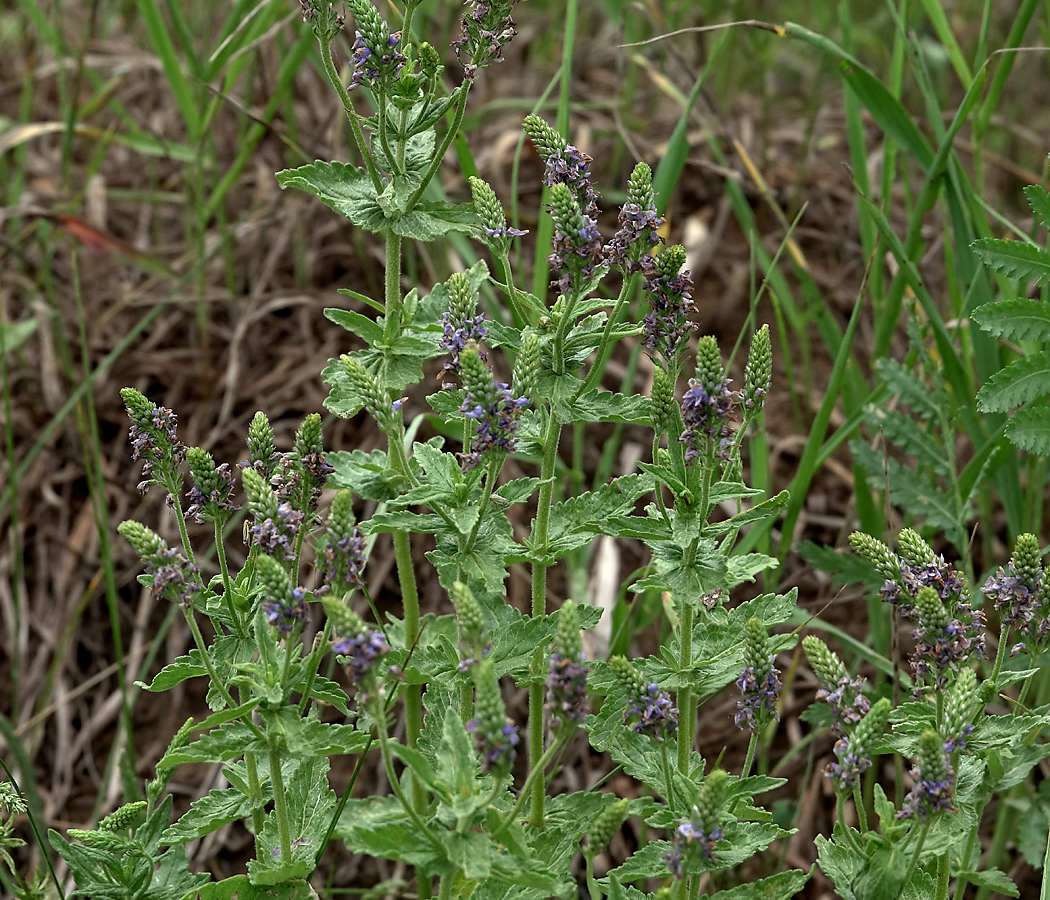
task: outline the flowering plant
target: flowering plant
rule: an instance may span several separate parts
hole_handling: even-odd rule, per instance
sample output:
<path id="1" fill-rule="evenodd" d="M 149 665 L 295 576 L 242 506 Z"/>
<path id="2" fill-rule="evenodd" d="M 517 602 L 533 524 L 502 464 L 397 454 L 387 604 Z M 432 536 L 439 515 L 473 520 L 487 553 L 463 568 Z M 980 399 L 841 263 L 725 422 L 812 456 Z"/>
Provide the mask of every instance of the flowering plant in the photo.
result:
<path id="1" fill-rule="evenodd" d="M 141 583 L 180 608 L 195 646 L 142 687 L 158 694 L 190 679 L 207 678 L 210 715 L 179 728 L 145 790 L 91 829 L 50 834 L 82 893 L 100 897 L 303 897 L 329 844 L 412 867 L 417 897 L 570 897 L 577 892 L 576 854 L 591 898 L 639 898 L 650 888 L 685 899 L 790 834 L 757 800 L 785 782 L 766 773 L 764 754 L 776 730 L 792 632 L 796 592 L 763 594 L 735 604 L 731 594 L 777 561 L 739 546 L 745 529 L 779 514 L 787 494 L 768 496 L 744 483 L 743 444 L 772 387 L 772 347 L 767 325 L 752 334 L 741 388 L 734 389 L 715 338 L 693 335 L 693 285 L 682 246 L 663 246 L 651 168 L 636 164 L 611 238 L 603 238 L 589 158 L 540 117 L 528 116 L 523 128 L 543 162 L 552 231 L 549 297 L 518 288 L 509 249 L 525 232 L 509 223 L 491 185 L 471 176 L 469 203 L 436 199 L 432 185 L 463 120 L 472 83 L 515 34 L 510 1 L 470 2 L 454 46 L 464 78 L 446 91 L 439 52 L 410 38 L 418 0 L 407 2 L 397 31 L 368 0 L 347 0 L 354 32 L 350 84 L 339 78 L 330 46 L 346 21 L 329 0 L 301 0 L 328 76 L 344 107 L 360 165 L 323 161 L 278 173 L 279 184 L 309 192 L 385 244 L 384 298 L 352 297 L 374 312 L 330 308 L 325 315 L 365 346 L 331 360 L 324 372 L 332 415 L 367 414 L 386 440 L 384 450 L 328 450 L 319 414 L 309 415 L 284 453 L 264 413 L 252 419 L 240 472 L 179 441 L 175 414 L 126 387 L 134 459 L 144 460 L 142 490 L 161 489 L 177 517 L 181 547 L 130 520 L 119 527 L 147 566 Z M 1025 776 L 1047 753 L 1020 735 L 1050 723 L 1047 710 L 1018 711 L 1006 727 L 984 707 L 993 694 L 1021 681 L 1020 708 L 1046 645 L 1044 579 L 1034 538 L 1019 540 L 1013 557 L 983 588 L 1003 621 L 992 673 L 980 686 L 975 673 L 986 647 L 984 617 L 965 579 L 914 532 L 904 531 L 896 553 L 874 538 L 855 534 L 853 548 L 882 578 L 881 595 L 915 628 L 908 701 L 894 707 L 884 684 L 873 690 L 813 634 L 801 642 L 820 685 L 823 721 L 836 739 L 827 769 L 840 814 L 832 836 L 818 838 L 820 865 L 844 898 L 927 896 L 949 880 L 1004 888 L 1003 872 L 977 872 L 977 809 Z M 627 588 L 663 597 L 669 636 L 656 656 L 585 655 L 581 633 L 597 626 L 602 610 L 554 595 L 547 578 L 556 565 L 600 536 L 641 543 L 650 561 Z M 610 422 L 650 430 L 652 454 L 631 471 L 584 491 L 564 478 L 561 438 Z M 428 290 L 402 286 L 403 244 L 465 233 L 488 249 L 489 257 Z M 698 720 L 712 697 L 736 685 L 736 725 L 750 737 L 746 756 L 735 774 L 697 751 Z M 598 789 L 553 792 L 557 761 L 580 735 L 634 781 L 629 797 Z M 254 842 L 246 872 L 215 883 L 192 868 L 184 847 L 233 822 L 243 822 Z M 604 390 L 605 366 L 620 343 L 646 347 L 654 370 L 648 396 Z M 381 615 L 363 580 L 370 547 L 390 534 L 400 589 L 400 612 Z M 198 799 L 173 822 L 170 783 L 180 765 L 221 765 L 228 786 Z M 893 804 L 873 778 L 873 756 L 892 752 L 915 760 L 908 793 Z M 595 864 L 629 816 L 660 833 L 599 876 Z M 791 898 L 809 875 L 790 869 L 733 890 L 732 897 Z M 208 579 L 185 520 L 212 524 L 218 572 Z M 525 567 L 532 584 L 529 610 L 507 604 L 505 583 L 511 566 Z M 243 513 L 249 552 L 237 572 L 227 562 L 228 526 Z M 370 797 L 355 791 L 363 758 L 378 755 L 387 784 Z M 442 615 L 421 605 L 418 573 L 425 564 L 439 588 Z M 327 776 L 336 755 L 357 760 L 351 783 L 337 793 Z M 1010 632 L 1032 657 L 1029 671 L 1003 666 Z M 440 370 L 441 388 L 421 397 L 426 370 Z M 376 506 L 363 522 L 353 512 L 359 500 Z M 503 301 L 479 312 L 482 293 Z M 425 419 L 440 436 L 418 438 Z"/>

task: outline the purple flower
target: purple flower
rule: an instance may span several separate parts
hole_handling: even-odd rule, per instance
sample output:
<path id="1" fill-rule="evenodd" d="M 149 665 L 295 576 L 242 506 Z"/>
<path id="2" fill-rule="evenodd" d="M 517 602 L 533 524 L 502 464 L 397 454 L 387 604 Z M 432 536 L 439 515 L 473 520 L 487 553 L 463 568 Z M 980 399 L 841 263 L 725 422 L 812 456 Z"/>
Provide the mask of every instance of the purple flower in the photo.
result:
<path id="1" fill-rule="evenodd" d="M 470 11 L 461 21 L 462 33 L 450 43 L 461 60 L 465 54 L 470 61 L 464 64 L 464 78 L 468 81 L 474 80 L 477 70 L 503 58 L 503 48 L 517 33 L 511 16 L 514 0 L 468 0 Z"/>
<path id="2" fill-rule="evenodd" d="M 649 683 L 644 691 L 630 698 L 628 706 L 623 715 L 625 721 L 637 717 L 632 726 L 633 731 L 640 734 L 647 734 L 661 740 L 662 733 L 674 733 L 678 728 L 678 710 L 668 694 L 660 690 L 656 683 Z"/>
<path id="3" fill-rule="evenodd" d="M 516 748 L 520 739 L 517 727 L 508 716 L 502 724 L 495 727 L 485 727 L 479 718 L 470 719 L 466 724 L 466 730 L 474 736 L 476 749 L 482 756 L 482 771 L 486 774 L 495 768 L 509 768 L 516 756 Z"/>
<path id="4" fill-rule="evenodd" d="M 262 608 L 266 614 L 269 624 L 277 629 L 279 633 L 285 637 L 289 637 L 295 627 L 305 622 L 308 612 L 306 601 L 306 590 L 296 587 L 291 592 L 290 597 L 286 598 L 270 597 L 263 601 Z"/>
<path id="5" fill-rule="evenodd" d="M 181 551 L 162 542 L 158 550 L 146 559 L 147 572 L 152 578 L 151 590 L 155 594 L 165 594 L 171 599 L 175 599 L 185 608 L 192 607 L 195 597 L 202 591 L 198 575 L 199 567 L 196 563 L 191 564 Z M 172 588 L 172 593 L 168 593 L 168 588 Z"/>
<path id="6" fill-rule="evenodd" d="M 689 379 L 689 386 L 681 402 L 682 415 L 685 429 L 679 440 L 686 444 L 685 459 L 690 462 L 701 457 L 704 444 L 716 444 L 716 457 L 727 460 L 734 445 L 732 430 L 728 423 L 737 395 L 728 389 L 729 380 L 723 377 L 719 382 L 706 384 L 695 378 Z"/>
<path id="7" fill-rule="evenodd" d="M 745 695 L 738 702 L 738 710 L 735 716 L 735 724 L 742 730 L 747 729 L 753 732 L 758 731 L 759 719 L 762 715 L 777 717 L 777 704 L 782 684 L 779 672 L 773 664 L 773 658 L 770 657 L 768 668 L 763 672 L 749 666 L 742 669 L 736 685 Z"/>
<path id="8" fill-rule="evenodd" d="M 841 737 L 834 746 L 834 753 L 839 761 L 828 764 L 827 775 L 834 778 L 838 781 L 841 788 L 848 789 L 856 785 L 860 776 L 871 766 L 871 760 L 862 755 L 855 752 L 849 738 Z"/>
<path id="9" fill-rule="evenodd" d="M 332 649 L 336 654 L 348 657 L 347 671 L 355 684 L 360 684 L 371 669 L 376 660 L 392 650 L 384 633 L 365 627 L 356 637 L 340 639 L 333 644 Z"/>
<path id="10" fill-rule="evenodd" d="M 853 725 L 860 721 L 870 710 L 870 701 L 862 692 L 866 680 L 859 676 L 851 679 L 847 676 L 842 676 L 834 688 L 824 687 L 819 688 L 815 695 L 816 700 L 827 703 L 835 714 L 836 721 L 833 729 L 839 734 L 843 734 L 843 725 Z"/>
<path id="11" fill-rule="evenodd" d="M 514 452 L 520 412 L 530 404 L 527 397 L 514 397 L 508 384 L 500 382 L 490 382 L 483 390 L 476 393 L 469 390 L 459 410 L 469 419 L 474 420 L 475 426 L 474 436 L 469 452 L 463 455 L 464 469 L 468 470 L 476 466 L 488 450 L 497 449 L 505 453 Z"/>
<path id="12" fill-rule="evenodd" d="M 347 90 L 366 83 L 373 89 L 378 89 L 381 79 L 397 77 L 406 61 L 405 56 L 397 49 L 401 41 L 401 32 L 388 34 L 386 22 L 381 22 L 381 33 L 374 36 L 372 40 L 363 35 L 361 31 L 356 31 L 352 51 L 354 70 Z"/>
<path id="13" fill-rule="evenodd" d="M 548 707 L 557 722 L 574 722 L 581 725 L 585 720 L 587 712 L 587 678 L 590 668 L 584 664 L 582 651 L 578 660 L 563 656 L 557 652 L 551 652 L 547 682 L 548 694 Z"/>
<path id="14" fill-rule="evenodd" d="M 251 527 L 250 532 L 252 543 L 269 555 L 290 558 L 294 555 L 294 540 L 300 528 L 304 516 L 302 512 L 294 508 L 290 502 L 279 503 L 276 517 L 269 517 Z"/>
<path id="15" fill-rule="evenodd" d="M 643 341 L 645 346 L 662 354 L 672 368 L 676 367 L 679 358 L 687 346 L 689 338 L 695 327 L 690 318 L 695 309 L 692 298 L 693 284 L 689 270 L 681 268 L 685 258 L 684 249 L 676 246 L 668 248 L 656 258 L 647 255 L 642 261 L 641 266 L 644 273 L 643 290 L 649 300 L 650 310 L 643 318 Z"/>

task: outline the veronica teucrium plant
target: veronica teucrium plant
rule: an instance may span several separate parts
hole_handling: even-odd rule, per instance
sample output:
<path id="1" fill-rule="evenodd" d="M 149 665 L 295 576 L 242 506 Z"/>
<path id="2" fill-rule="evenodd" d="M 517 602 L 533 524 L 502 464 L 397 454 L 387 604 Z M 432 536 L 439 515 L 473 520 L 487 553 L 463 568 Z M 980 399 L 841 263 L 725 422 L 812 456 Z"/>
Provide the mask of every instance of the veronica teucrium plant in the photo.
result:
<path id="1" fill-rule="evenodd" d="M 636 164 L 612 235 L 602 233 L 591 159 L 541 118 L 529 116 L 523 127 L 542 159 L 553 228 L 549 292 L 538 297 L 516 288 L 509 248 L 525 233 L 508 221 L 492 187 L 476 176 L 459 202 L 438 199 L 433 180 L 466 112 L 471 87 L 514 35 L 512 2 L 468 2 L 454 47 L 465 76 L 450 87 L 437 50 L 413 36 L 414 1 L 402 7 L 302 0 L 303 14 L 351 127 L 353 163 L 319 162 L 277 174 L 280 186 L 306 189 L 385 247 L 384 295 L 325 315 L 350 333 L 351 350 L 325 368 L 331 415 L 366 415 L 386 440 L 382 450 L 325 449 L 320 415 L 306 417 L 289 448 L 279 449 L 265 414 L 253 418 L 239 470 L 177 440 L 175 415 L 128 387 L 134 456 L 145 462 L 143 487 L 164 490 L 177 518 L 182 545 L 173 547 L 137 522 L 119 527 L 147 566 L 141 581 L 156 596 L 178 604 L 194 642 L 190 651 L 160 671 L 145 689 L 161 693 L 190 678 L 207 678 L 210 715 L 179 730 L 142 797 L 130 797 L 117 826 L 53 837 L 85 893 L 101 896 L 184 896 L 207 879 L 191 872 L 183 847 L 232 822 L 244 822 L 255 843 L 246 873 L 225 880 L 222 896 L 302 896 L 327 845 L 411 866 L 417 897 L 573 896 L 576 858 L 592 898 L 663 885 L 683 898 L 696 896 L 706 872 L 732 869 L 785 834 L 755 803 L 783 780 L 751 773 L 755 739 L 741 772 L 712 767 L 697 750 L 697 724 L 711 698 L 736 682 L 743 691 L 739 722 L 766 737 L 777 726 L 778 656 L 793 639 L 770 634 L 793 615 L 795 596 L 767 594 L 734 605 L 732 592 L 776 560 L 737 549 L 741 530 L 778 512 L 787 496 L 765 497 L 742 482 L 743 431 L 763 411 L 773 367 L 768 328 L 755 333 L 738 390 L 713 336 L 694 338 L 692 281 L 681 246 L 663 246 L 649 165 Z M 666 595 L 670 637 L 659 656 L 587 658 L 582 637 L 602 613 L 585 602 L 553 595 L 547 573 L 601 535 L 643 544 L 651 561 L 627 588 Z M 583 435 L 606 422 L 652 429 L 652 458 L 592 490 L 572 494 L 559 446 L 566 428 Z M 454 231 L 474 239 L 492 258 L 435 285 L 404 287 L 403 242 L 435 240 Z M 638 783 L 629 796 L 557 791 L 557 762 L 572 741 L 589 741 Z M 606 391 L 602 383 L 607 360 L 625 343 L 644 345 L 654 369 L 652 396 Z M 173 822 L 167 785 L 180 765 L 220 764 L 229 786 L 201 798 Z M 369 547 L 391 541 L 400 593 L 384 599 L 395 611 L 377 621 L 363 582 Z M 374 797 L 328 784 L 332 756 L 379 757 L 388 782 Z M 629 817 L 642 817 L 660 835 L 599 878 L 593 864 Z M 205 575 L 185 519 L 211 525 L 220 571 Z M 532 600 L 525 611 L 507 604 L 505 585 L 512 564 L 529 572 Z M 344 27 L 353 38 L 350 79 L 344 85 L 332 55 L 333 40 Z M 244 516 L 245 561 L 237 571 L 225 549 L 234 516 Z M 763 887 L 786 899 L 807 877 L 796 871 Z M 412 418 L 433 415 L 448 438 L 420 439 Z M 421 610 L 418 565 L 440 592 Z M 483 291 L 504 300 L 497 313 L 478 303 Z M 377 510 L 365 520 L 354 514 L 367 503 Z"/>

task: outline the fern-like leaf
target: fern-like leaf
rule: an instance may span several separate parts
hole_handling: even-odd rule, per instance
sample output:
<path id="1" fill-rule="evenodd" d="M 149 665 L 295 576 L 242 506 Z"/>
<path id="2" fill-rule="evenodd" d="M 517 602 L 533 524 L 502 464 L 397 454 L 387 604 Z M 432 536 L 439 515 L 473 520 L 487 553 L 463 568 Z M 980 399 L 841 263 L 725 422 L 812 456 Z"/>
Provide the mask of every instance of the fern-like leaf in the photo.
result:
<path id="1" fill-rule="evenodd" d="M 1050 282 L 1050 253 L 1033 245 L 1019 241 L 983 238 L 976 241 L 971 245 L 987 265 L 1006 276 L 1042 286 Z"/>
<path id="2" fill-rule="evenodd" d="M 984 331 L 997 338 L 1016 341 L 1050 341 L 1050 303 L 1037 299 L 1020 298 L 1012 300 L 1004 300 L 987 303 L 973 310 L 970 318 Z"/>
<path id="3" fill-rule="evenodd" d="M 912 417 L 895 410 L 888 410 L 880 406 L 872 406 L 867 413 L 867 421 L 872 428 L 881 431 L 892 444 L 907 453 L 914 456 L 920 466 L 928 466 L 939 475 L 949 476 L 949 469 L 943 444 L 927 431 Z"/>
<path id="4" fill-rule="evenodd" d="M 947 418 L 948 414 L 947 403 L 943 390 L 933 390 L 909 369 L 897 360 L 881 359 L 876 362 L 876 370 L 879 376 L 893 393 L 899 394 L 902 401 L 911 407 L 913 411 L 925 419 L 937 421 Z"/>
<path id="5" fill-rule="evenodd" d="M 978 408 L 984 412 L 1005 412 L 1023 405 L 1035 399 L 1050 394 L 1050 351 L 1040 351 L 1025 358 L 1016 360 L 1008 366 L 995 373 L 985 384 L 977 394 Z"/>
<path id="6" fill-rule="evenodd" d="M 1044 455 L 1050 454 L 1050 408 L 1041 405 L 1028 407 L 1020 410 L 1013 416 L 1007 428 L 1007 436 L 1015 446 L 1030 453 Z"/>
<path id="7" fill-rule="evenodd" d="M 1042 187 L 1038 185 L 1028 185 L 1023 190 L 1034 213 L 1044 227 L 1050 228 L 1050 194 Z"/>

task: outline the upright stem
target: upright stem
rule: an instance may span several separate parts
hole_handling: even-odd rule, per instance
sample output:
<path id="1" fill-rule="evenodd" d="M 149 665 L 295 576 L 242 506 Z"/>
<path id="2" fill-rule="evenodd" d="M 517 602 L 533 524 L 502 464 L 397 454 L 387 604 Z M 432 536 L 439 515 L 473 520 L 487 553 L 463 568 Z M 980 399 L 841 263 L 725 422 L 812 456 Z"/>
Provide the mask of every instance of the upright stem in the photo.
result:
<path id="1" fill-rule="evenodd" d="M 215 541 L 224 589 L 223 600 L 235 628 L 240 637 L 247 637 L 241 618 L 233 604 L 233 590 L 226 557 L 221 524 L 217 519 L 214 523 Z"/>
<path id="2" fill-rule="evenodd" d="M 536 618 L 546 614 L 546 582 L 549 520 L 553 499 L 561 426 L 556 409 L 552 405 L 548 411 L 548 420 L 543 439 L 544 454 L 536 515 L 531 532 L 534 553 L 544 561 L 533 562 L 532 570 L 532 616 Z M 531 684 L 529 690 L 529 745 L 530 767 L 536 766 L 543 754 L 543 684 Z M 542 779 L 533 784 L 530 823 L 537 828 L 543 824 L 545 791 Z M 542 649 L 538 649 L 533 661 L 533 669 L 542 668 Z"/>
<path id="3" fill-rule="evenodd" d="M 678 767 L 680 772 L 688 778 L 689 772 L 689 756 L 692 746 L 695 729 L 693 722 L 693 711 L 694 703 L 692 685 L 688 683 L 678 692 L 679 718 L 678 741 Z M 692 668 L 692 627 L 696 612 L 692 599 L 683 602 L 680 624 L 680 648 L 679 669 L 683 676 L 688 679 Z"/>
<path id="4" fill-rule="evenodd" d="M 270 772 L 275 814 L 278 828 L 281 857 L 282 862 L 286 864 L 291 863 L 291 840 L 279 749 L 276 739 L 270 735 L 269 746 L 269 752 Z"/>

